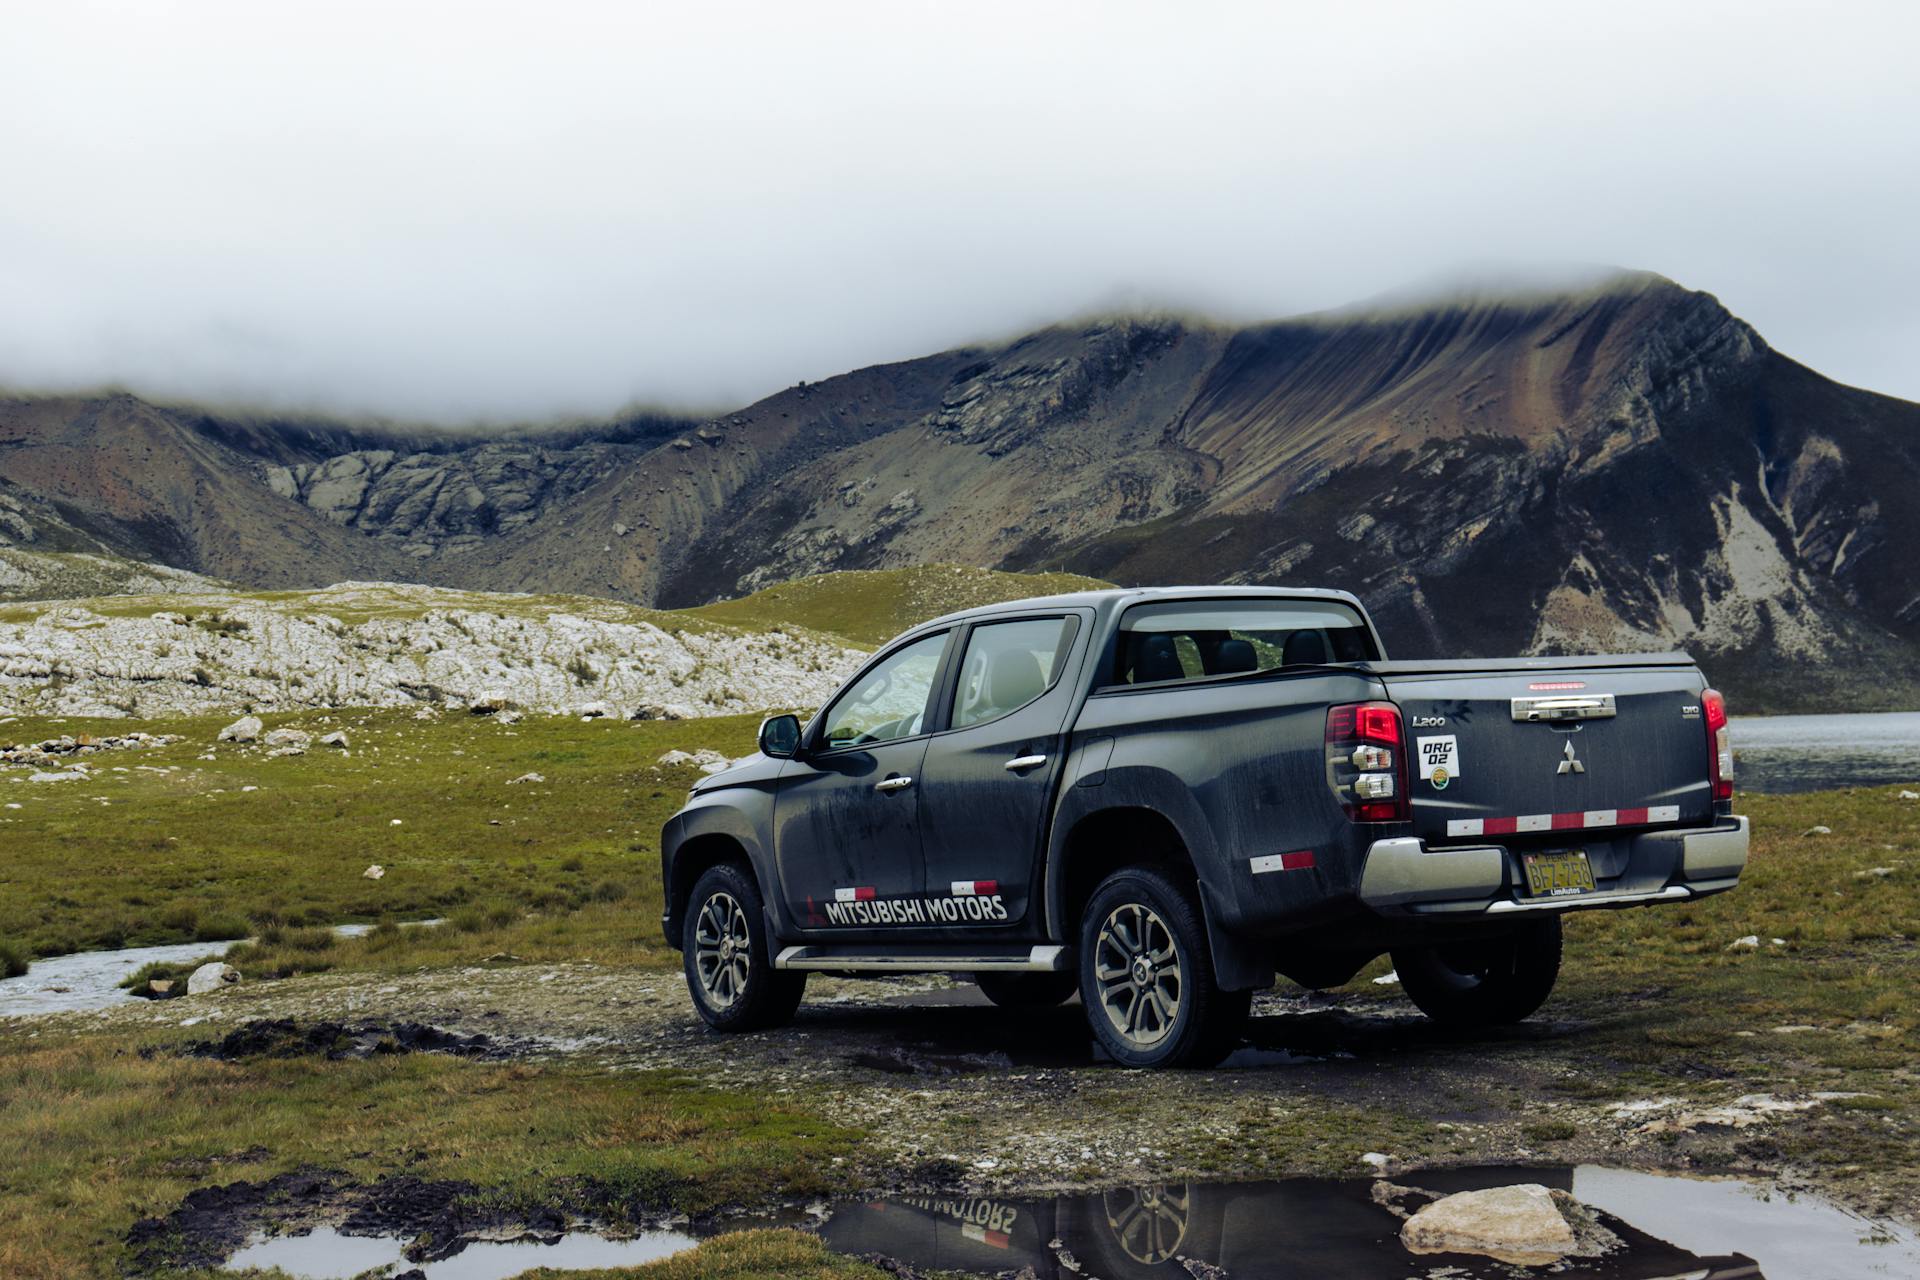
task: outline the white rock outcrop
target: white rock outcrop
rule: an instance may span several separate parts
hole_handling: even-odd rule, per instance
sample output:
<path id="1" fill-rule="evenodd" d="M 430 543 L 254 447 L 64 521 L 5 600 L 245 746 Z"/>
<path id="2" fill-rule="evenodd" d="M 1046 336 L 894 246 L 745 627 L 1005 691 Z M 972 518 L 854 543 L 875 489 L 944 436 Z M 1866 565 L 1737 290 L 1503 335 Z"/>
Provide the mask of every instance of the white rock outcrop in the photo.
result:
<path id="1" fill-rule="evenodd" d="M 240 971 L 223 962 L 210 962 L 197 967 L 187 980 L 186 992 L 189 996 L 205 994 L 238 983 L 241 979 Z"/>
<path id="2" fill-rule="evenodd" d="M 804 631 L 744 631 L 697 622 L 681 626 L 673 616 L 582 597 L 551 608 L 536 598 L 388 584 L 351 584 L 271 599 L 238 593 L 167 596 L 165 608 L 141 617 L 120 599 L 112 617 L 73 603 L 50 604 L 28 623 L 0 623 L 0 714 L 154 717 L 244 710 L 270 712 L 309 707 L 467 708 L 501 714 L 513 708 L 543 714 L 603 712 L 613 717 L 674 719 L 819 704 L 863 659 L 865 654 Z M 221 734 L 223 741 L 255 741 L 263 731 L 252 713 Z"/>
<path id="3" fill-rule="evenodd" d="M 1461 1253 L 1483 1256 L 1520 1266 L 1540 1266 L 1554 1263 L 1579 1249 L 1578 1238 L 1547 1187 L 1537 1184 L 1522 1184 L 1447 1195 L 1423 1206 L 1403 1223 L 1401 1241 L 1413 1253 Z"/>
<path id="4" fill-rule="evenodd" d="M 217 736 L 219 741 L 247 744 L 255 742 L 259 737 L 263 729 L 262 721 L 256 716 L 248 715 L 224 727 Z"/>

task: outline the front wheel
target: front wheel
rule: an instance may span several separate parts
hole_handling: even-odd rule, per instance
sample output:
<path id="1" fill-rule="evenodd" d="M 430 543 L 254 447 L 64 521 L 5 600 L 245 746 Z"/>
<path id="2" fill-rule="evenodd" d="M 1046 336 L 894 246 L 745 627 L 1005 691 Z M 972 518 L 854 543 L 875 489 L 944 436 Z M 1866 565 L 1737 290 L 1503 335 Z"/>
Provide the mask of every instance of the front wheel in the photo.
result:
<path id="1" fill-rule="evenodd" d="M 708 869 L 694 885 L 683 926 L 682 943 L 684 973 L 696 1008 L 708 1024 L 721 1031 L 745 1031 L 783 1025 L 791 1019 L 803 994 L 807 974 L 773 969 L 762 901 L 753 877 L 738 865 L 722 864 Z"/>
<path id="2" fill-rule="evenodd" d="M 1392 959 L 1402 986 L 1417 1007 L 1439 1024 L 1458 1027 L 1481 1027 L 1521 1021 L 1546 1001 L 1556 982 L 1562 954 L 1562 926 L 1558 916 L 1547 916 L 1500 937 L 1393 951 Z"/>
<path id="3" fill-rule="evenodd" d="M 1134 867 L 1109 876 L 1092 895 L 1082 920 L 1080 940 L 1080 989 L 1089 1024 L 1104 1049 L 1121 1065 L 1132 1067 L 1210 1066 L 1234 1048 L 1250 1007 L 1251 993 L 1221 991 L 1214 978 L 1203 920 L 1191 896 L 1158 871 Z"/>

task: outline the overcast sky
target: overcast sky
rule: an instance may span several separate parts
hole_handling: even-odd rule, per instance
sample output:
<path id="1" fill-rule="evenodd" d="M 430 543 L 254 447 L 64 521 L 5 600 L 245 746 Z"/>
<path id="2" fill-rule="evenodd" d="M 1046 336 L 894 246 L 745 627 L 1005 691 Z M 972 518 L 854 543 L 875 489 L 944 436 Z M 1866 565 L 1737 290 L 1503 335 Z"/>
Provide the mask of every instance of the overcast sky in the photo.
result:
<path id="1" fill-rule="evenodd" d="M 1101 306 L 1177 304 L 1238 319 L 1282 317 L 1468 271 L 1611 264 L 1650 269 L 1716 294 L 1782 350 L 1841 380 L 1920 400 L 1920 6 L 1720 4 L 1013 4 L 421 3 L 83 3 L 8 4 L 0 50 L 0 383 L 39 387 L 116 382 L 146 393 L 454 420 L 604 412 L 632 402 L 715 408 L 846 369 L 991 337 Z"/>

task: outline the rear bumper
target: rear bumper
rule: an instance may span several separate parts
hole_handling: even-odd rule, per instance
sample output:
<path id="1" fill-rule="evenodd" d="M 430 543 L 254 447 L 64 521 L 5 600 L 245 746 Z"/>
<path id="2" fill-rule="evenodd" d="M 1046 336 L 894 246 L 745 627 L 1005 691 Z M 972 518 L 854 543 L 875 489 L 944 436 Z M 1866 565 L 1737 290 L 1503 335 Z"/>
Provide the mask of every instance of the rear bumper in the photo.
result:
<path id="1" fill-rule="evenodd" d="M 1517 854 L 1499 845 L 1430 849 L 1415 836 L 1381 840 L 1367 848 L 1359 895 L 1366 907 L 1387 916 L 1483 916 L 1623 907 L 1696 898 L 1735 887 L 1748 859 L 1749 820 L 1738 816 L 1721 819 L 1714 827 L 1644 833 L 1632 839 L 1624 868 L 1597 892 L 1568 897 L 1530 898 L 1521 892 L 1522 878 Z"/>

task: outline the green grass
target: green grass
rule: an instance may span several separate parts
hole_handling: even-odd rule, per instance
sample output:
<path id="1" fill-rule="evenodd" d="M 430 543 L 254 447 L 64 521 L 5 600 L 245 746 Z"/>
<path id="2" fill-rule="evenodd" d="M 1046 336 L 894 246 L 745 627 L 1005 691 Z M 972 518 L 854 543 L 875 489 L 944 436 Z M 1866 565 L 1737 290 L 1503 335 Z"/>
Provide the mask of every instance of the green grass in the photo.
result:
<path id="1" fill-rule="evenodd" d="M 751 749 L 753 717 L 639 723 L 531 717 L 510 727 L 464 714 L 418 722 L 405 712 L 368 710 L 270 716 L 268 724 L 347 732 L 350 754 L 322 747 L 278 760 L 223 744 L 201 761 L 227 716 L 142 725 L 185 737 L 170 748 L 97 754 L 95 778 L 82 783 L 0 785 L 19 810 L 0 810 L 0 953 L 56 954 L 78 950 L 263 936 L 284 969 L 325 967 L 359 956 L 366 962 L 459 960 L 484 945 L 536 958 L 593 954 L 603 959 L 646 960 L 658 951 L 658 832 L 697 775 L 687 768 L 655 768 L 665 750 L 710 747 L 735 756 Z M 458 928 L 402 931 L 361 944 L 316 946 L 303 929 L 349 922 L 396 921 L 451 916 Z M 123 730 L 125 723 L 72 720 L 9 723 L 0 732 L 22 742 L 58 734 Z M 508 784 L 528 771 L 545 775 L 546 783 Z"/>
<path id="2" fill-rule="evenodd" d="M 0 1234 L 0 1275 L 19 1280 L 122 1275 L 127 1261 L 121 1241 L 134 1220 L 172 1210 L 187 1191 L 213 1181 L 260 1180 L 297 1168 L 328 1168 L 365 1181 L 402 1168 L 413 1177 L 472 1181 L 491 1204 L 550 1204 L 555 1185 L 581 1188 L 582 1208 L 616 1224 L 664 1211 L 695 1213 L 743 1201 L 844 1190 L 835 1157 L 851 1157 L 861 1133 L 822 1121 L 795 1103 L 709 1090 L 684 1075 L 659 1071 L 611 1073 L 558 1066 L 482 1064 L 422 1053 L 337 1063 L 314 1058 L 258 1059 L 235 1065 L 134 1050 L 165 1047 L 165 1038 L 77 1036 L 39 1040 L 0 1037 L 0 1194 L 8 1204 L 8 1225 Z"/>
<path id="3" fill-rule="evenodd" d="M 791 625 L 838 636 L 860 647 L 874 647 L 912 626 L 945 613 L 1013 599 L 1105 588 L 1111 583 L 1068 573 L 1018 574 L 949 565 L 930 565 L 894 570 L 848 571 L 814 576 L 762 590 L 750 596 L 676 612 L 675 616 L 689 616 L 755 631 Z"/>
<path id="4" fill-rule="evenodd" d="M 542 1267 L 526 1273 L 520 1280 L 881 1280 L 897 1274 L 832 1252 L 815 1236 L 796 1230 L 753 1230 L 720 1235 L 677 1257 L 634 1268 L 559 1271 Z"/>

